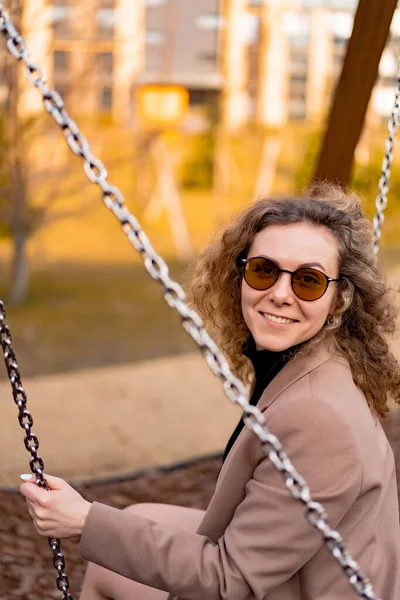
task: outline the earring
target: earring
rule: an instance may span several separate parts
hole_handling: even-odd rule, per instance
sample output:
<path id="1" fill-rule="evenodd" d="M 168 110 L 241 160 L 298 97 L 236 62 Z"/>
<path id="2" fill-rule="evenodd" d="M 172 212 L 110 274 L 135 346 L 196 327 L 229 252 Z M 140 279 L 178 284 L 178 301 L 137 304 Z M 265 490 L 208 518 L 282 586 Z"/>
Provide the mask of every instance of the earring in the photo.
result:
<path id="1" fill-rule="evenodd" d="M 337 314 L 335 315 L 328 315 L 324 325 L 331 328 L 335 328 L 339 326 L 341 322 L 342 316 L 341 314 Z"/>

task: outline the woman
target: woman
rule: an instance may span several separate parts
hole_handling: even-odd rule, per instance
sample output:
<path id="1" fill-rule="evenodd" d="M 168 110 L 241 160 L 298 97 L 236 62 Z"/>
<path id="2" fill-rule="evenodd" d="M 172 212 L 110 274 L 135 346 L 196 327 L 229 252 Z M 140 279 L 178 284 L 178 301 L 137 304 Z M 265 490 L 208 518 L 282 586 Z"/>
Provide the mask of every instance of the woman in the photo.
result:
<path id="1" fill-rule="evenodd" d="M 400 401 L 400 370 L 384 336 L 394 331 L 395 312 L 372 250 L 371 228 L 356 199 L 335 188 L 322 185 L 303 199 L 263 200 L 246 209 L 198 261 L 191 296 L 213 329 L 235 372 L 245 379 L 255 372 L 250 401 L 263 412 L 267 427 L 277 436 L 300 474 L 306 479 L 314 499 L 327 510 L 329 524 L 341 532 L 349 552 L 372 581 L 376 595 L 386 600 L 400 599 L 400 535 L 394 457 L 377 417 L 388 415 L 387 394 Z M 323 546 L 321 535 L 307 523 L 302 506 L 290 496 L 278 471 L 265 455 L 256 436 L 239 424 L 228 444 L 214 495 L 206 512 L 160 505 L 140 505 L 121 511 L 96 503 L 91 505 L 62 480 L 49 477 L 50 494 L 27 482 L 21 486 L 39 534 L 57 537 L 79 537 L 81 555 L 91 561 L 80 600 L 166 599 L 205 600 L 223 599 L 314 600 L 351 600 L 356 596 L 338 565 Z"/>

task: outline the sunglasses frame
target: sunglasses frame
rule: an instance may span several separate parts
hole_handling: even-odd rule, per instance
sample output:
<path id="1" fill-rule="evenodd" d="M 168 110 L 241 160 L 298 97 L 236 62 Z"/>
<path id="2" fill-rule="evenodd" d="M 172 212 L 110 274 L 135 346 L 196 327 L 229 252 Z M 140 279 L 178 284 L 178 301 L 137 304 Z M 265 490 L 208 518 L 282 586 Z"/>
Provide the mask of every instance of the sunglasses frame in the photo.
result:
<path id="1" fill-rule="evenodd" d="M 301 267 L 294 271 L 290 271 L 285 269 L 281 269 L 276 262 L 270 259 L 263 256 L 256 256 L 248 258 L 242 258 L 238 259 L 238 266 L 243 269 L 243 276 L 248 286 L 258 291 L 265 291 L 272 288 L 276 284 L 280 277 L 281 273 L 287 273 L 291 275 L 291 286 L 294 294 L 301 300 L 307 302 L 312 302 L 318 300 L 323 297 L 327 290 L 330 283 L 333 282 L 337 282 L 341 281 L 341 278 L 337 278 L 337 279 L 329 277 L 321 271 L 312 267 Z M 325 278 L 326 282 L 326 286 L 324 291 L 318 298 L 312 299 L 305 299 L 300 297 L 296 292 L 293 286 L 293 274 L 302 269 L 310 269 L 319 273 Z M 266 288 L 256 288 L 248 283 L 246 277 L 246 273 L 245 266 L 253 259 L 263 259 L 273 264 L 278 270 L 278 274 L 276 279 L 273 284 Z"/>

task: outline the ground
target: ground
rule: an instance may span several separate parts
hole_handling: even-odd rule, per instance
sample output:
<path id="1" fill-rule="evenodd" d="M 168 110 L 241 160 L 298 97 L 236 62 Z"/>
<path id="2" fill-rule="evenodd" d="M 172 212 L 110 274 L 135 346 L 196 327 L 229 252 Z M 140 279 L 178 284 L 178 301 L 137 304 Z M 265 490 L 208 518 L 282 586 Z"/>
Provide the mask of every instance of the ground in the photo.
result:
<path id="1" fill-rule="evenodd" d="M 52 566 L 51 553 L 46 540 L 36 534 L 26 509 L 24 499 L 17 493 L 0 491 L 0 499 L 2 510 L 2 518 L 0 522 L 0 600 L 26 600 L 58 599 L 62 596 L 55 586 L 55 571 Z M 90 501 L 95 500 L 121 508 L 133 503 L 155 501 L 175 504 L 205 509 L 212 495 L 216 478 L 221 462 L 220 458 L 209 458 L 167 470 L 153 470 L 130 479 L 78 486 L 79 491 Z M 76 542 L 65 541 L 62 546 L 67 559 L 66 569 L 70 579 L 71 591 L 76 599 L 78 599 L 86 562 L 79 558 Z M 397 475 L 400 482 L 400 411 L 394 411 L 392 416 L 383 423 L 397 458 Z"/>
<path id="2" fill-rule="evenodd" d="M 38 536 L 33 528 L 24 500 L 19 493 L 0 492 L 0 500 L 2 511 L 2 518 L 0 522 L 0 600 L 26 600 L 61 599 L 61 593 L 57 588 L 55 582 L 56 572 L 52 566 L 51 551 L 45 539 Z M 205 509 L 212 495 L 216 478 L 221 462 L 219 458 L 199 460 L 187 466 L 166 471 L 154 470 L 138 477 L 126 480 L 83 486 L 79 486 L 79 491 L 90 501 L 95 500 L 121 508 L 134 503 L 157 501 Z M 66 541 L 61 544 L 66 558 L 66 568 L 75 600 L 78 598 L 86 563 L 79 557 L 76 542 Z"/>

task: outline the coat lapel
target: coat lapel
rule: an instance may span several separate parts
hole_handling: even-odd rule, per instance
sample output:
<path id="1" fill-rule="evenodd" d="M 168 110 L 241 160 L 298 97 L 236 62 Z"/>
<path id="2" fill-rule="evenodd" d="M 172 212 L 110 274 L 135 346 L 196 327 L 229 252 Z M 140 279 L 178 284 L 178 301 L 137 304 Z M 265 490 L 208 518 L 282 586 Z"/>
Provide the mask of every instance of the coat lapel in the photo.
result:
<path id="1" fill-rule="evenodd" d="M 300 352 L 296 355 L 287 363 L 266 388 L 256 406 L 262 411 L 269 407 L 278 396 L 294 383 L 305 375 L 331 358 L 335 352 L 334 345 L 328 342 L 326 343 L 321 343 L 319 347 L 311 353 Z"/>

